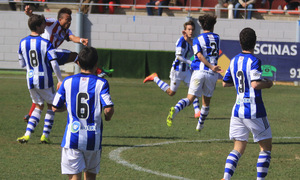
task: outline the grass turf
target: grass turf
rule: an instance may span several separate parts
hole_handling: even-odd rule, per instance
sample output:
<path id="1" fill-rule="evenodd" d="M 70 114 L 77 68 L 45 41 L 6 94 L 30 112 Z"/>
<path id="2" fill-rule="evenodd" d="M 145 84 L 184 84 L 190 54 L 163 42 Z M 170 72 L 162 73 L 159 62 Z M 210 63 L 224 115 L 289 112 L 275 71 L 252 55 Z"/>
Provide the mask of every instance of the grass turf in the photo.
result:
<path id="1" fill-rule="evenodd" d="M 141 79 L 108 78 L 110 85 L 112 100 L 115 104 L 115 113 L 111 122 L 104 122 L 103 147 L 100 172 L 96 179 L 171 179 L 166 177 L 132 169 L 117 163 L 108 157 L 111 152 L 122 147 L 133 147 L 137 145 L 148 144 L 149 146 L 135 147 L 122 152 L 121 158 L 132 164 L 149 170 L 189 179 L 222 179 L 224 166 L 227 155 L 231 151 L 233 144 L 228 138 L 229 121 L 233 104 L 235 100 L 235 90 L 231 88 L 223 88 L 219 81 L 210 105 L 210 113 L 205 123 L 205 127 L 201 133 L 195 131 L 197 121 L 193 117 L 194 113 L 192 107 L 188 107 L 177 115 L 172 127 L 166 127 L 166 118 L 170 107 L 175 105 L 179 99 L 186 97 L 187 88 L 181 85 L 176 95 L 172 97 L 161 91 L 154 82 L 143 84 Z M 0 179 L 68 179 L 65 175 L 60 175 L 60 145 L 64 132 L 66 121 L 66 113 L 56 113 L 54 125 L 50 137 L 52 144 L 43 144 L 39 142 L 43 127 L 44 110 L 40 123 L 27 144 L 20 144 L 15 140 L 24 134 L 26 126 L 22 119 L 29 110 L 31 103 L 25 79 L 25 73 L 2 73 L 0 75 L 1 83 L 0 92 L 1 96 L 0 115 Z M 299 109 L 300 91 L 299 87 L 277 85 L 269 89 L 263 91 L 263 96 L 274 138 L 271 165 L 267 179 L 297 179 L 300 175 L 300 152 Z M 256 179 L 256 162 L 259 151 L 258 145 L 250 140 L 245 153 L 240 160 L 236 171 L 232 179 Z M 154 146 L 153 143 L 161 143 L 174 140 L 178 143 L 164 144 Z M 216 139 L 222 139 L 219 141 L 212 141 Z"/>

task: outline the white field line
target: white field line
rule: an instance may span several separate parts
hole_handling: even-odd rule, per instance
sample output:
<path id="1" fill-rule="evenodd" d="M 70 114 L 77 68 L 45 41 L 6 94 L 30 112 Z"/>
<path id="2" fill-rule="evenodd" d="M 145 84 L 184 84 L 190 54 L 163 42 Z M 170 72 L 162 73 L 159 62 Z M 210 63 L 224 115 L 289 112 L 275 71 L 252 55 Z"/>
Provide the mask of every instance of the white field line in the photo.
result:
<path id="1" fill-rule="evenodd" d="M 204 142 L 223 141 L 230 141 L 227 139 L 213 139 L 209 140 L 187 140 L 173 141 L 169 141 L 158 143 L 149 144 L 137 145 L 130 147 L 121 147 L 114 150 L 109 153 L 109 158 L 114 161 L 118 163 L 133 169 L 139 171 L 145 172 L 169 178 L 185 180 L 190 180 L 190 179 L 165 173 L 161 172 L 155 171 L 141 167 L 135 164 L 130 163 L 125 160 L 121 158 L 121 153 L 124 151 L 135 148 L 144 147 L 149 147 L 161 145 L 165 145 L 177 143 L 191 143 L 193 142 L 198 143 Z M 300 139 L 300 137 L 273 137 L 273 139 Z"/>

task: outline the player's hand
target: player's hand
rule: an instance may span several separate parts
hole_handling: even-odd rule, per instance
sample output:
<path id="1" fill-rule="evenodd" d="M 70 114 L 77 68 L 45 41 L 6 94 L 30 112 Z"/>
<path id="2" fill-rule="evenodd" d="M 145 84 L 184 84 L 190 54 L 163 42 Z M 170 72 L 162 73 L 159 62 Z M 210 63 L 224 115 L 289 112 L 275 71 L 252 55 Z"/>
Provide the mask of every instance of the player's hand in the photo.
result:
<path id="1" fill-rule="evenodd" d="M 85 46 L 89 45 L 88 44 L 88 39 L 82 38 L 81 37 L 82 41 L 82 44 Z"/>
<path id="2" fill-rule="evenodd" d="M 59 89 L 62 83 L 63 82 L 58 82 L 57 85 L 57 91 Z"/>
<path id="3" fill-rule="evenodd" d="M 220 66 L 214 66 L 210 69 L 213 69 L 211 70 L 218 73 L 222 73 L 223 71 Z"/>
<path id="4" fill-rule="evenodd" d="M 160 2 L 161 1 L 156 1 L 155 4 L 157 6 L 159 6 Z"/>
<path id="5" fill-rule="evenodd" d="M 30 17 L 31 15 L 32 17 L 33 11 L 30 7 L 30 5 L 29 5 L 25 6 L 25 8 L 24 13 L 28 16 Z"/>
<path id="6" fill-rule="evenodd" d="M 273 85 L 273 81 L 270 80 L 266 78 L 264 78 L 261 80 L 267 84 L 267 88 L 271 88 Z"/>

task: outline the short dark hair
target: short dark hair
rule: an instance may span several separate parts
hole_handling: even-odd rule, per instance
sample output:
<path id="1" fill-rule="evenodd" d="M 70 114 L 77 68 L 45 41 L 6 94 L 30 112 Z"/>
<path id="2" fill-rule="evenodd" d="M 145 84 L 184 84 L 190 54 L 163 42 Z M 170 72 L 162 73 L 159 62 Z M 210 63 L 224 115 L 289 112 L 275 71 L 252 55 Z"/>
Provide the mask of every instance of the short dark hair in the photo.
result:
<path id="1" fill-rule="evenodd" d="M 203 30 L 213 30 L 215 23 L 216 25 L 216 21 L 217 17 L 215 16 L 213 16 L 208 14 L 204 14 L 206 15 L 201 16 L 200 15 L 198 19 L 201 26 Z"/>
<path id="2" fill-rule="evenodd" d="M 45 19 L 44 15 L 40 15 L 34 14 L 28 19 L 28 25 L 30 30 L 32 31 L 36 31 L 37 29 L 37 27 L 41 26 L 44 22 L 45 24 Z"/>
<path id="3" fill-rule="evenodd" d="M 184 23 L 184 30 L 186 30 L 186 27 L 189 25 L 193 26 L 193 29 L 195 29 L 195 25 L 193 21 L 188 21 Z"/>
<path id="4" fill-rule="evenodd" d="M 72 10 L 68 8 L 61 8 L 58 13 L 57 19 L 58 19 L 62 17 L 62 14 L 69 14 L 71 17 L 72 13 Z"/>
<path id="5" fill-rule="evenodd" d="M 98 59 L 98 57 L 97 50 L 95 48 L 91 47 L 84 47 L 80 52 L 78 56 L 78 61 L 79 63 L 81 68 L 85 70 L 92 70 L 97 63 Z"/>
<path id="6" fill-rule="evenodd" d="M 241 31 L 239 37 L 240 39 L 240 43 L 243 50 L 250 50 L 254 49 L 256 43 L 256 39 L 257 39 L 255 31 L 251 28 L 247 27 L 248 28 L 245 28 Z"/>

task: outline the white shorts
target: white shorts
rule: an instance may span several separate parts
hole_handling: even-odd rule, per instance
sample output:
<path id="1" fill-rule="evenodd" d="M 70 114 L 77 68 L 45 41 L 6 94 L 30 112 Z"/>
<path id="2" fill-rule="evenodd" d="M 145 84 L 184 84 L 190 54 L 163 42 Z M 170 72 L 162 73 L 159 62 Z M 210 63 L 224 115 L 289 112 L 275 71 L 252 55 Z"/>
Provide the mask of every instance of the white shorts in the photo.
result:
<path id="1" fill-rule="evenodd" d="M 62 148 L 61 168 L 62 174 L 77 174 L 83 171 L 88 172 L 95 174 L 98 174 L 100 170 L 101 150 L 95 151 L 83 151 L 76 149 Z"/>
<path id="2" fill-rule="evenodd" d="M 182 80 L 186 86 L 189 86 L 191 75 L 191 71 L 192 70 L 188 69 L 185 71 L 178 71 L 174 70 L 174 67 L 172 67 L 170 71 L 170 77 L 169 75 L 170 81 L 170 89 L 174 92 L 176 92 L 181 82 Z"/>
<path id="3" fill-rule="evenodd" d="M 55 94 L 55 92 L 54 87 L 50 87 L 52 88 L 43 89 L 39 89 L 33 88 L 35 89 L 29 89 L 30 95 L 33 103 L 41 105 L 45 103 L 44 102 L 45 100 L 47 104 L 52 104 Z"/>
<path id="4" fill-rule="evenodd" d="M 231 117 L 230 124 L 229 136 L 231 140 L 246 141 L 248 141 L 250 131 L 253 135 L 253 139 L 255 143 L 256 142 L 266 139 L 268 139 L 272 138 L 272 134 L 270 126 L 267 117 L 260 118 L 254 119 L 244 119 L 235 117 Z"/>
<path id="5" fill-rule="evenodd" d="M 203 95 L 207 97 L 212 97 L 215 87 L 216 83 L 218 79 L 218 73 L 212 73 L 204 71 L 196 70 L 194 71 L 193 71 L 190 82 L 189 91 L 188 89 L 188 94 L 195 95 L 196 97 L 200 97 Z"/>

